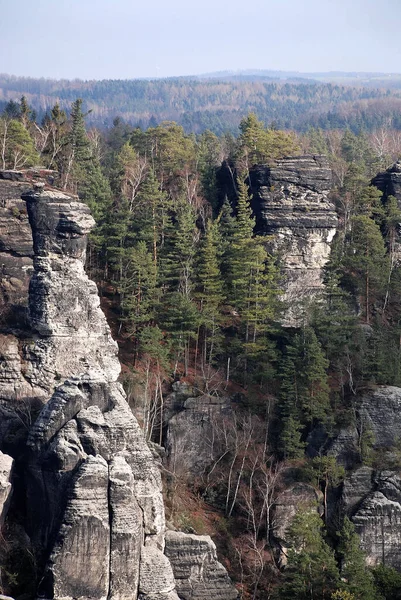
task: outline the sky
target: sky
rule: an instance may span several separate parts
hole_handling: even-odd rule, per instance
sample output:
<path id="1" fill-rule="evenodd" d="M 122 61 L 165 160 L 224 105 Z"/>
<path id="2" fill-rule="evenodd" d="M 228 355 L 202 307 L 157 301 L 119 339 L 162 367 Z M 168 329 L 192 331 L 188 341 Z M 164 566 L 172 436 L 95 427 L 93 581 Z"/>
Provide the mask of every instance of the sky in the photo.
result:
<path id="1" fill-rule="evenodd" d="M 0 73 L 37 77 L 95 79 L 127 79 L 147 77 L 163 77 L 206 73 L 223 70 L 264 69 L 307 72 L 322 71 L 338 71 L 401 72 L 401 0 L 197 0 L 53 0 L 0 0 Z"/>

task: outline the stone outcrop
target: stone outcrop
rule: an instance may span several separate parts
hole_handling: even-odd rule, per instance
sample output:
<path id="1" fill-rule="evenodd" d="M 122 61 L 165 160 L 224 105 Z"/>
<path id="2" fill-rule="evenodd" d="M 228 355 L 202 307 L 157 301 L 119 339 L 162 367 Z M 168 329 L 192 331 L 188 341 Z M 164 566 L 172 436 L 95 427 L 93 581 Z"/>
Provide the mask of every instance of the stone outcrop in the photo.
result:
<path id="1" fill-rule="evenodd" d="M 120 370 L 116 346 L 100 306 L 95 284 L 88 279 L 84 270 L 87 235 L 94 223 L 87 207 L 66 194 L 37 185 L 24 195 L 33 235 L 33 271 L 30 279 L 28 325 L 23 332 L 4 332 L 0 337 L 0 378 L 4 384 L 0 394 L 0 448 L 11 447 L 15 456 L 19 474 L 19 484 L 27 498 L 25 528 L 34 552 L 40 582 L 39 595 L 45 598 L 116 600 L 179 600 L 172 567 L 165 553 L 165 522 L 160 469 L 128 405 L 122 388 L 117 381 Z M 30 430 L 16 443 L 15 422 L 23 422 L 19 430 Z M 32 410 L 34 398 L 40 411 L 37 417 Z"/>
<path id="2" fill-rule="evenodd" d="M 365 435 L 365 445 L 369 441 L 378 458 L 374 463 L 381 465 L 395 465 L 398 471 L 399 455 L 397 447 L 401 438 L 401 389 L 393 386 L 378 386 L 364 392 L 355 399 L 355 408 L 356 422 L 340 432 L 329 446 L 328 453 L 334 456 L 349 469 L 353 469 L 344 482 L 340 499 L 333 497 L 329 509 L 335 512 L 338 501 L 340 510 L 351 518 L 361 539 L 361 545 L 366 554 L 368 565 L 384 564 L 401 570 L 401 560 L 399 552 L 401 541 L 401 480 L 397 472 L 387 469 L 381 470 L 361 465 L 360 447 Z"/>
<path id="3" fill-rule="evenodd" d="M 342 500 L 344 512 L 349 515 L 355 526 L 356 532 L 360 535 L 361 545 L 367 556 L 367 563 L 371 566 L 382 564 L 401 570 L 401 558 L 399 550 L 401 541 L 401 478 L 392 471 L 376 471 L 368 467 L 361 467 L 350 476 L 344 483 L 342 495 Z"/>
<path id="4" fill-rule="evenodd" d="M 302 301 L 307 299 L 322 288 L 322 269 L 328 260 L 330 251 L 330 244 L 336 232 L 337 220 L 334 204 L 329 198 L 329 193 L 332 186 L 332 176 L 327 159 L 322 156 L 297 156 L 282 159 L 273 166 L 257 165 L 251 169 L 249 178 L 252 197 L 252 206 L 256 219 L 256 233 L 270 237 L 268 247 L 278 253 L 281 258 L 284 278 L 283 285 L 284 297 L 287 307 L 284 325 L 297 325 L 296 309 Z"/>
<path id="5" fill-rule="evenodd" d="M 9 172 L 0 171 L 0 266 L 1 270 L 0 285 L 0 320 L 4 327 L 17 327 L 28 301 L 28 290 L 29 282 L 33 269 L 33 249 L 31 229 L 29 225 L 25 202 L 21 198 L 21 194 L 30 187 L 30 183 L 24 180 L 23 173 Z"/>
<path id="6" fill-rule="evenodd" d="M 58 191 L 47 191 L 39 188 L 22 196 L 26 203 L 33 234 L 34 252 L 34 272 L 30 281 L 29 300 L 30 322 L 33 330 L 40 338 L 35 345 L 28 350 L 30 367 L 25 375 L 35 386 L 46 390 L 54 386 L 54 382 L 87 371 L 93 367 L 101 369 L 108 379 L 116 380 L 121 370 L 117 355 L 117 345 L 112 339 L 109 327 L 102 311 L 95 283 L 89 280 L 84 270 L 86 251 L 87 235 L 95 224 L 87 206 Z"/>
<path id="7" fill-rule="evenodd" d="M 380 190 L 383 194 L 383 199 L 387 200 L 388 196 L 393 196 L 397 198 L 399 206 L 401 208 L 401 161 L 398 161 L 385 171 L 378 174 L 372 179 L 372 184 Z"/>
<path id="8" fill-rule="evenodd" d="M 27 530 L 37 550 L 38 564 L 44 567 L 39 594 L 49 598 L 137 598 L 141 550 L 147 539 L 155 540 L 162 550 L 165 527 L 160 471 L 127 404 L 122 388 L 116 381 L 120 371 L 116 347 L 101 309 L 95 285 L 89 281 L 84 270 L 87 235 L 94 223 L 87 207 L 65 194 L 38 186 L 24 195 L 33 234 L 34 268 L 29 291 L 30 322 L 33 336 L 24 377 L 44 393 L 52 394 L 29 432 L 26 477 L 29 499 Z M 163 569 L 164 557 L 157 569 Z"/>
<path id="9" fill-rule="evenodd" d="M 166 448 L 168 467 L 170 471 L 176 474 L 181 473 L 185 475 L 198 475 L 203 474 L 213 461 L 223 453 L 223 445 L 218 432 L 222 428 L 222 421 L 226 418 L 230 418 L 232 411 L 228 398 L 215 395 L 200 394 L 186 383 L 176 382 L 173 385 L 173 392 L 167 398 L 165 404 Z"/>
<path id="10" fill-rule="evenodd" d="M 272 521 L 273 525 L 271 536 L 271 540 L 277 551 L 277 560 L 280 566 L 285 566 L 287 562 L 288 549 L 290 545 L 288 538 L 288 532 L 295 516 L 301 511 L 312 511 L 323 515 L 323 508 L 322 504 L 323 496 L 321 492 L 317 490 L 311 485 L 300 482 L 292 485 L 284 489 L 278 496 L 274 504 Z"/>
<path id="11" fill-rule="evenodd" d="M 217 560 L 216 549 L 215 545 L 209 536 L 200 536 L 178 532 L 168 531 L 166 535 L 166 547 L 165 552 L 172 566 L 179 597 L 183 600 L 221 600 L 235 600 L 239 595 L 230 580 L 224 567 Z"/>
<path id="12" fill-rule="evenodd" d="M 327 446 L 328 453 L 335 456 L 339 462 L 349 470 L 360 462 L 360 446 L 361 438 L 368 436 L 373 449 L 387 453 L 390 460 L 393 447 L 398 444 L 401 437 L 401 388 L 393 386 L 377 386 L 369 390 L 366 390 L 354 399 L 354 403 L 356 422 L 339 431 L 337 435 Z"/>
<path id="13" fill-rule="evenodd" d="M 13 463 L 13 459 L 9 456 L 0 452 L 0 529 L 3 524 L 5 518 L 12 489 L 11 479 L 11 475 Z"/>

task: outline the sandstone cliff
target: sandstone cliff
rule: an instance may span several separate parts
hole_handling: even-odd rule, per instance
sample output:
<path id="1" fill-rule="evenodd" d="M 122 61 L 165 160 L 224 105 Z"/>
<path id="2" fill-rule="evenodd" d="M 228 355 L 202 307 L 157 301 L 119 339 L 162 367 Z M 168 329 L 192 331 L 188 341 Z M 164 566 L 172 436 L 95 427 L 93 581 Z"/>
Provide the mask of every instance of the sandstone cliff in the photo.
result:
<path id="1" fill-rule="evenodd" d="M 390 386 L 378 386 L 370 390 L 366 390 L 354 399 L 355 424 L 343 429 L 327 447 L 328 453 L 334 456 L 349 469 L 349 473 L 343 484 L 340 496 L 334 495 L 331 499 L 330 511 L 334 516 L 339 510 L 350 517 L 361 539 L 361 546 L 366 553 L 368 565 L 384 564 L 401 570 L 401 561 L 399 551 L 401 540 L 401 481 L 399 475 L 400 460 L 398 446 L 401 433 L 401 388 Z M 370 455 L 370 461 L 375 467 L 361 466 L 361 452 Z"/>
<path id="2" fill-rule="evenodd" d="M 269 236 L 268 247 L 279 254 L 284 278 L 283 282 L 284 298 L 287 308 L 284 325 L 297 325 L 297 311 L 302 303 L 322 288 L 322 269 L 328 260 L 330 251 L 330 244 L 335 234 L 337 225 L 337 217 L 333 203 L 329 200 L 329 193 L 332 186 L 332 176 L 327 159 L 322 156 L 297 156 L 283 159 L 277 162 L 275 166 L 257 165 L 251 169 L 249 178 L 252 197 L 252 206 L 256 219 L 256 233 Z"/>
<path id="3" fill-rule="evenodd" d="M 25 497 L 24 528 L 35 556 L 40 597 L 63 598 L 178 600 L 172 564 L 164 553 L 166 532 L 160 470 L 126 401 L 125 395 L 117 380 L 120 368 L 117 356 L 117 347 L 100 307 L 96 287 L 86 276 L 84 266 L 87 236 L 94 223 L 87 207 L 70 196 L 36 185 L 35 189 L 23 194 L 33 235 L 33 269 L 29 287 L 29 306 L 27 322 L 2 336 L 0 450 L 7 450 L 15 459 L 19 478 L 18 503 Z M 211 594 L 214 587 L 213 571 L 221 599 L 236 598 L 236 592 L 226 574 L 222 587 L 221 575 L 224 570 L 211 551 L 210 558 L 211 570 L 201 574 L 192 588 L 208 586 Z M 6 458 L 0 487 L 2 508 L 10 489 L 11 458 Z M 185 564 L 197 564 L 201 558 L 188 556 Z M 185 543 L 181 550 L 185 557 Z"/>

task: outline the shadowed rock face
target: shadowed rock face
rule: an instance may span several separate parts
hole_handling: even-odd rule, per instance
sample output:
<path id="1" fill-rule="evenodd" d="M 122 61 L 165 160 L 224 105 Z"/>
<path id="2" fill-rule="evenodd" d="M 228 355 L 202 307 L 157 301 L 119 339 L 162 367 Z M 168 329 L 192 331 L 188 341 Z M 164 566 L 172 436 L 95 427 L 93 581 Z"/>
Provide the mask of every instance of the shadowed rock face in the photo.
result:
<path id="1" fill-rule="evenodd" d="M 401 207 L 401 161 L 398 161 L 385 171 L 378 174 L 372 179 L 372 185 L 376 186 L 383 194 L 384 201 L 391 195 L 397 198 L 399 207 Z"/>
<path id="2" fill-rule="evenodd" d="M 382 564 L 401 570 L 400 546 L 401 542 L 401 478 L 392 471 L 376 471 L 368 467 L 361 467 L 352 474 L 344 483 L 342 495 L 343 508 L 353 521 L 355 528 L 361 539 L 361 545 L 367 556 L 367 563 L 371 566 Z"/>
<path id="3" fill-rule="evenodd" d="M 11 491 L 11 474 L 13 463 L 13 461 L 11 457 L 7 455 L 0 452 L 0 527 L 2 526 L 6 515 L 9 498 Z"/>
<path id="4" fill-rule="evenodd" d="M 329 193 L 332 186 L 332 176 L 327 159 L 322 156 L 298 156 L 282 159 L 273 167 L 258 165 L 251 169 L 249 177 L 252 196 L 252 206 L 256 219 L 255 233 L 271 237 L 267 243 L 269 249 L 279 253 L 284 277 L 283 286 L 287 308 L 284 325 L 297 325 L 296 306 L 316 293 L 322 286 L 322 269 L 329 257 L 331 242 L 335 234 L 338 220 L 333 203 L 329 200 Z"/>
<path id="5" fill-rule="evenodd" d="M 401 388 L 393 386 L 378 386 L 370 390 L 366 390 L 355 399 L 356 424 L 341 431 L 329 447 L 329 454 L 336 456 L 337 460 L 345 465 L 351 472 L 344 482 L 340 499 L 340 508 L 352 520 L 361 539 L 361 545 L 367 557 L 367 563 L 371 565 L 384 564 L 401 570 L 401 557 L 400 553 L 401 539 L 401 480 L 398 473 L 384 468 L 385 464 L 389 465 L 399 460 L 395 449 L 401 437 Z M 366 466 L 360 466 L 360 448 L 361 438 L 367 431 L 371 437 L 373 449 L 380 453 L 383 470 L 376 469 Z M 329 510 L 335 510 L 336 506 L 332 505 Z M 337 502 L 336 497 L 331 500 Z"/>
<path id="6" fill-rule="evenodd" d="M 17 408 L 20 402 L 27 407 L 26 426 L 31 422 L 30 403 L 34 395 L 40 398 L 43 406 L 37 419 L 30 427 L 25 451 L 15 449 L 22 489 L 27 499 L 25 527 L 31 541 L 39 571 L 40 596 L 51 599 L 135 600 L 139 595 L 142 600 L 178 600 L 172 568 L 164 553 L 165 523 L 160 470 L 127 403 L 122 387 L 116 381 L 120 371 L 116 346 L 100 307 L 95 284 L 89 281 L 84 270 L 87 235 L 94 224 L 87 207 L 61 192 L 39 186 L 23 195 L 27 204 L 35 253 L 29 291 L 29 325 L 24 339 L 10 335 L 0 335 L 0 351 L 3 356 L 0 373 L 5 385 L 0 423 L 0 448 L 15 435 L 4 416 L 14 413 L 14 422 L 22 420 Z"/>

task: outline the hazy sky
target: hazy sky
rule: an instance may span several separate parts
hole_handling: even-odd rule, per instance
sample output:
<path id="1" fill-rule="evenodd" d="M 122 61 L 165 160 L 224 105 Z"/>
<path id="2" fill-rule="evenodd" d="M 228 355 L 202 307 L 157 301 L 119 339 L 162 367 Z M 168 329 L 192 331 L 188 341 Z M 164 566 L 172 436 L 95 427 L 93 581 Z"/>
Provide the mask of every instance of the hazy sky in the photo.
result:
<path id="1" fill-rule="evenodd" d="M 219 70 L 262 69 L 310 71 L 327 70 L 401 72 L 401 0 L 199 0 L 63 0 L 0 0 L 0 72 L 19 75 L 85 79 L 150 77 L 194 74 Z"/>

